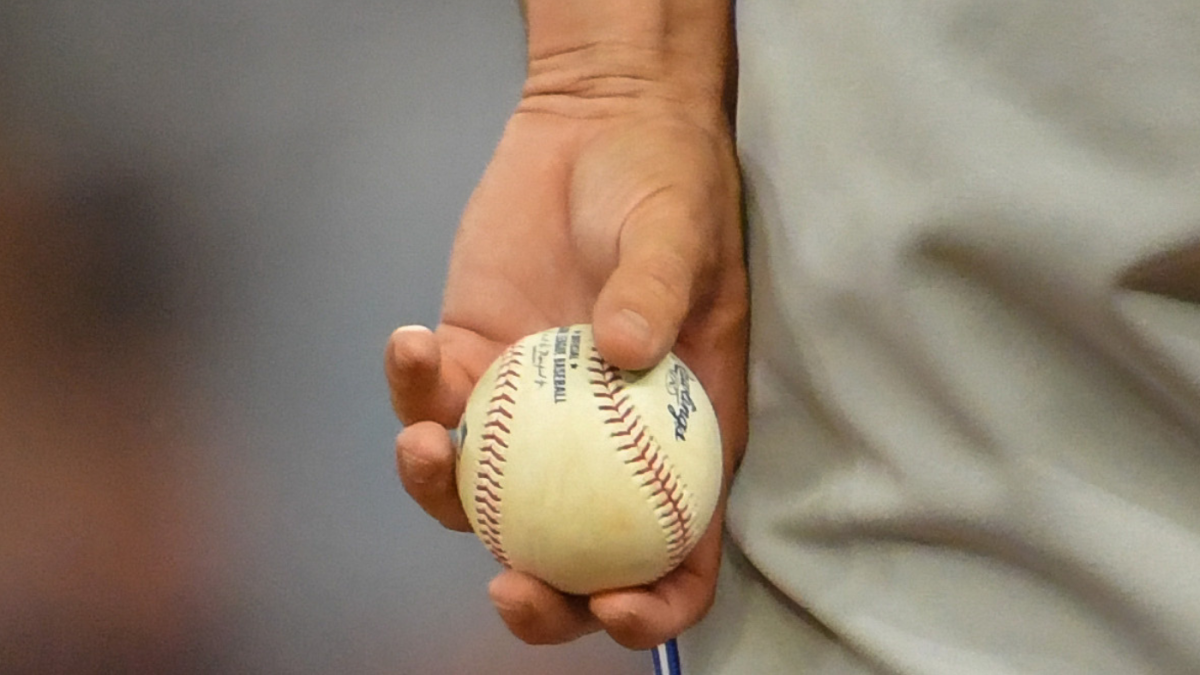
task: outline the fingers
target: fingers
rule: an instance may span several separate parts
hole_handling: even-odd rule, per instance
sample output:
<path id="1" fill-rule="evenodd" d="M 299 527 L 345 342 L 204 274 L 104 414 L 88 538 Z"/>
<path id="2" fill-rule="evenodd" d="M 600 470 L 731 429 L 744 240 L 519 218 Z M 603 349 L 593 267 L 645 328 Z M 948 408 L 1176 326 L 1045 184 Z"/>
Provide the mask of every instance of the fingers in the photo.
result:
<path id="1" fill-rule="evenodd" d="M 442 350 L 433 332 L 422 326 L 406 326 L 398 329 L 391 335 L 386 353 L 385 368 L 390 388 L 393 407 L 400 421 L 405 425 L 424 420 L 433 420 L 447 427 L 456 427 L 469 387 L 463 375 L 444 361 Z"/>
<path id="2" fill-rule="evenodd" d="M 604 630 L 618 643 L 630 649 L 649 649 L 677 636 L 703 618 L 713 603 L 719 565 L 721 526 L 718 518 L 682 565 L 650 586 L 599 593 L 588 598 L 564 595 L 534 577 L 508 569 L 495 578 L 489 586 L 489 594 L 500 615 L 514 636 L 530 644 L 557 644 L 567 642 L 597 630 Z"/>
<path id="3" fill-rule="evenodd" d="M 405 489 L 423 509 L 447 528 L 464 531 L 471 527 L 458 498 L 455 476 L 455 451 L 445 427 L 455 425 L 461 412 L 463 396 L 455 397 L 452 386 L 446 381 L 441 349 L 432 331 L 419 325 L 398 328 L 391 336 L 386 354 L 385 368 L 390 386 L 393 407 L 405 428 L 396 439 L 396 456 L 398 473 Z"/>
<path id="4" fill-rule="evenodd" d="M 586 598 L 564 595 L 531 576 L 507 569 L 489 584 L 489 594 L 497 610 L 511 632 L 520 639 L 530 644 L 558 644 L 568 642 L 598 629 L 600 625 L 597 619 L 589 612 Z"/>
<path id="5" fill-rule="evenodd" d="M 715 522 L 682 565 L 648 588 L 611 591 L 593 596 L 588 607 L 614 641 L 630 649 L 649 649 L 679 635 L 703 618 L 714 602 L 717 575 L 720 561 L 721 525 Z"/>
<path id="6" fill-rule="evenodd" d="M 407 427 L 397 436 L 396 449 L 398 471 L 404 488 L 423 509 L 447 528 L 462 531 L 470 530 L 470 524 L 461 506 L 457 491 L 455 473 L 455 450 L 446 429 L 437 423 L 425 421 Z"/>
<path id="7" fill-rule="evenodd" d="M 705 275 L 711 267 L 714 243 L 704 241 L 696 221 L 697 216 L 685 201 L 668 190 L 643 201 L 629 217 L 621 232 L 617 266 L 599 294 L 593 314 L 597 346 L 604 357 L 618 367 L 633 370 L 649 368 L 662 359 L 675 343 L 680 328 L 697 298 Z"/>

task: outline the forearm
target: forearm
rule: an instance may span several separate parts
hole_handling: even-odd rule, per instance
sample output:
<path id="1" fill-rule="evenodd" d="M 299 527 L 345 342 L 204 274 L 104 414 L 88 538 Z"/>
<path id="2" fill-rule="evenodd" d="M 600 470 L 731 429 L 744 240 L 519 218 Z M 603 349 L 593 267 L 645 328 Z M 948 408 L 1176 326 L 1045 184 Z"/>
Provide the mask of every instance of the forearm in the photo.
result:
<path id="1" fill-rule="evenodd" d="M 726 120 L 726 102 L 731 100 L 735 58 L 732 43 L 731 0 L 521 0 L 528 36 L 528 76 L 523 95 L 526 107 L 571 105 L 570 100 L 603 101 L 618 109 L 624 100 L 653 97 L 684 103 L 700 114 Z"/>

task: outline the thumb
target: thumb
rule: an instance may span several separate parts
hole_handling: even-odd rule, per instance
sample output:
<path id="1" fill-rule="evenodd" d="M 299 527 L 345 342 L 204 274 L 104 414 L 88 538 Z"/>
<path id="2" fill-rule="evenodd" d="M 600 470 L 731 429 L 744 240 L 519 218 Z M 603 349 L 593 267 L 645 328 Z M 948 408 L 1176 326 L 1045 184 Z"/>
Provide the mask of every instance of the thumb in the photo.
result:
<path id="1" fill-rule="evenodd" d="M 617 266 L 602 288 L 592 313 L 597 349 L 605 359 L 620 368 L 638 370 L 651 367 L 660 361 L 674 345 L 680 330 L 699 294 L 699 286 L 713 259 L 712 244 L 705 239 L 699 215 L 676 190 L 667 189 L 650 196 L 630 214 L 622 228 L 619 240 Z"/>

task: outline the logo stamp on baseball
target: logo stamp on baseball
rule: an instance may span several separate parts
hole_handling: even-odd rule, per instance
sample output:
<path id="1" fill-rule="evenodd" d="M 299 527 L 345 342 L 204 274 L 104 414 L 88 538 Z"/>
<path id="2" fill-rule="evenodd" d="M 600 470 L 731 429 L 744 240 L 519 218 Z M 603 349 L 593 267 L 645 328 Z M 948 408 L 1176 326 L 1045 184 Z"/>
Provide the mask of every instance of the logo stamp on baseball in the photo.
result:
<path id="1" fill-rule="evenodd" d="M 552 329 L 526 337 L 509 347 L 480 378 L 469 400 L 458 432 L 459 452 L 457 475 L 459 495 L 475 532 L 500 563 L 532 575 L 566 593 L 583 594 L 650 583 L 665 575 L 686 557 L 707 528 L 721 492 L 722 456 L 718 423 L 710 401 L 694 374 L 672 353 L 650 371 L 622 371 L 605 362 L 596 351 L 589 324 Z"/>

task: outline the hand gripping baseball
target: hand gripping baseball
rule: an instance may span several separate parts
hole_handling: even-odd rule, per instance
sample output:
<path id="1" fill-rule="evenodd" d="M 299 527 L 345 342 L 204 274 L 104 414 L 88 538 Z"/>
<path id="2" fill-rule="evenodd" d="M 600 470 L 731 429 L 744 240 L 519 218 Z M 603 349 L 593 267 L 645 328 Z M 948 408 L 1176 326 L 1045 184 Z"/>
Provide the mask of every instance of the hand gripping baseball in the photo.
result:
<path id="1" fill-rule="evenodd" d="M 726 486 L 745 443 L 746 284 L 739 217 L 738 177 L 727 132 L 698 125 L 666 109 L 650 114 L 622 114 L 580 119 L 539 112 L 518 112 L 510 122 L 490 164 L 465 211 L 451 256 L 441 324 L 433 331 L 408 326 L 392 334 L 385 363 L 395 409 L 405 428 L 396 441 L 399 472 L 406 490 L 430 514 L 450 529 L 470 530 L 457 493 L 453 447 L 446 429 L 457 425 L 476 380 L 508 345 L 527 335 L 556 326 L 592 322 L 599 354 L 618 368 L 643 369 L 658 363 L 672 348 L 706 386 L 721 425 Z M 650 585 L 583 596 L 565 595 L 529 575 L 505 569 L 489 586 L 492 600 L 513 633 L 529 643 L 558 643 L 601 629 L 629 648 L 647 648 L 677 634 L 700 619 L 712 603 L 719 557 L 723 497 L 709 526 L 693 550 L 674 571 Z"/>
<path id="2" fill-rule="evenodd" d="M 563 592 L 584 595 L 653 583 L 683 561 L 705 531 L 722 489 L 723 463 L 717 418 L 700 381 L 673 353 L 652 369 L 634 372 L 616 369 L 597 353 L 590 324 L 553 328 L 524 338 L 505 350 L 477 382 L 457 432 L 457 485 L 463 507 L 476 534 L 502 565 L 534 576 Z"/>

